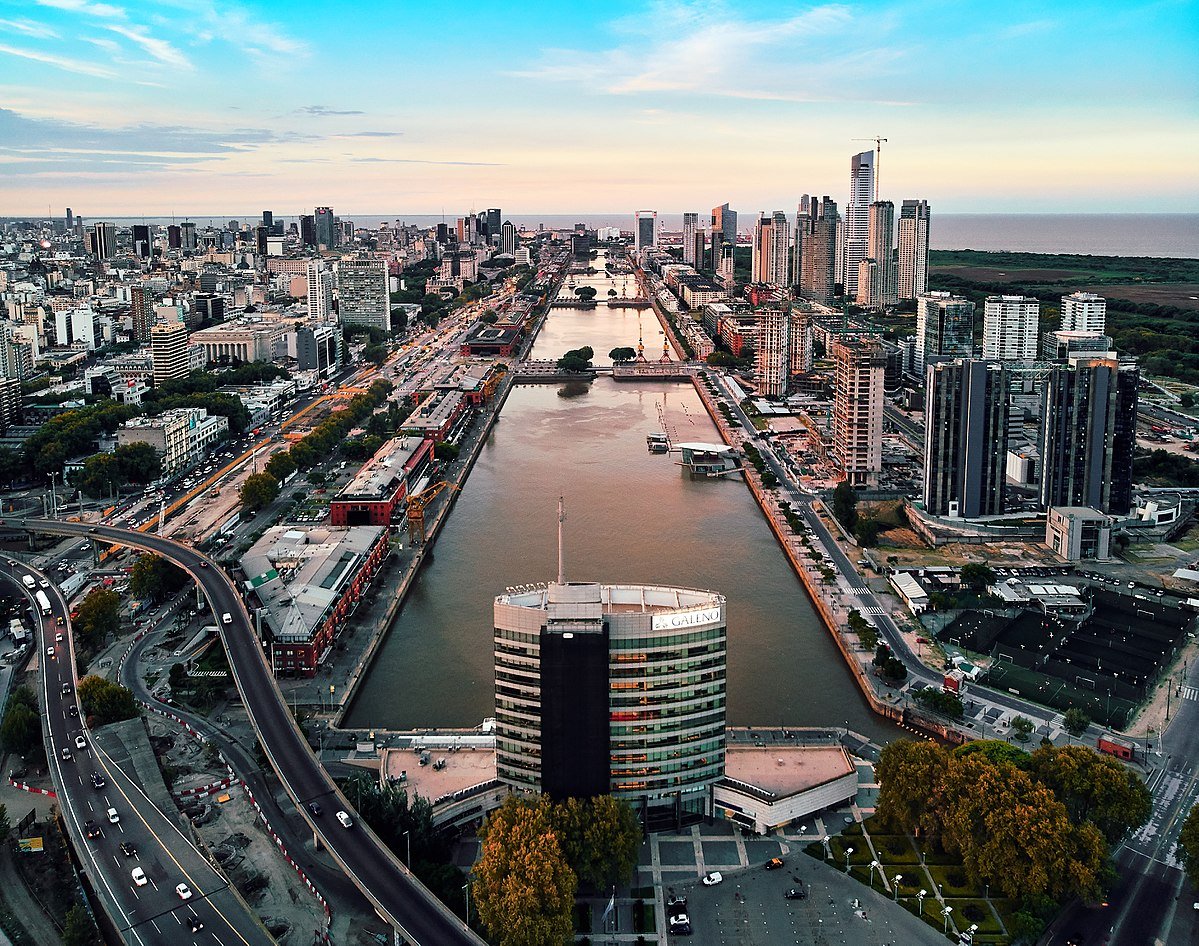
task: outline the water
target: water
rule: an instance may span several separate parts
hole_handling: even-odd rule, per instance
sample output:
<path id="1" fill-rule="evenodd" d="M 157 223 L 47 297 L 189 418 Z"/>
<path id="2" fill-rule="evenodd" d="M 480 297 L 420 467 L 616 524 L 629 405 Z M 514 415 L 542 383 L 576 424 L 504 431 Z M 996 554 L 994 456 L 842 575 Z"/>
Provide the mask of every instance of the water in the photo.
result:
<path id="1" fill-rule="evenodd" d="M 512 392 L 436 544 L 433 561 L 422 571 L 362 686 L 346 722 L 350 727 L 472 726 L 493 713 L 492 599 L 508 585 L 553 579 L 556 569 L 556 501 L 560 494 L 567 498 L 566 567 L 567 579 L 670 584 L 710 589 L 726 595 L 729 633 L 728 719 L 733 725 L 848 725 L 869 735 L 890 738 L 896 731 L 871 713 L 744 484 L 740 480 L 692 479 L 681 474 L 672 457 L 648 454 L 644 435 L 660 428 L 659 405 L 680 439 L 718 441 L 718 434 L 691 385 L 618 382 L 602 377 L 583 395 L 563 398 L 554 385 L 519 387 Z M 635 344 L 636 310 L 552 310 L 533 354 L 553 358 L 570 348 L 591 343 L 598 357 L 614 347 Z M 643 314 L 644 328 L 659 340 L 656 319 Z"/>

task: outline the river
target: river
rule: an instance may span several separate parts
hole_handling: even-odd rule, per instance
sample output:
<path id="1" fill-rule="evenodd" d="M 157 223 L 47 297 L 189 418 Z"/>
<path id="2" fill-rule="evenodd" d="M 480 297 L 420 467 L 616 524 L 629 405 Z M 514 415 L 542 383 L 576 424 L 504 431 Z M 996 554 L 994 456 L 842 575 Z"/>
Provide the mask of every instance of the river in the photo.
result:
<path id="1" fill-rule="evenodd" d="M 865 734 L 890 738 L 897 731 L 870 712 L 746 487 L 738 478 L 693 480 L 681 472 L 673 457 L 647 453 L 645 433 L 661 429 L 659 407 L 680 440 L 719 441 L 717 432 L 690 383 L 617 382 L 602 376 L 582 394 L 566 398 L 555 385 L 514 388 L 434 547 L 434 558 L 423 570 L 360 688 L 345 725 L 402 728 L 475 725 L 493 713 L 492 599 L 510 585 L 553 579 L 556 571 L 557 496 L 566 498 L 565 561 L 567 579 L 672 584 L 715 590 L 726 596 L 729 634 L 728 721 L 734 725 L 848 725 Z M 566 350 L 591 344 L 601 365 L 615 346 L 635 347 L 640 319 L 648 357 L 660 357 L 663 336 L 651 311 L 600 306 L 593 310 L 553 309 L 533 348 L 533 358 L 559 357 Z"/>

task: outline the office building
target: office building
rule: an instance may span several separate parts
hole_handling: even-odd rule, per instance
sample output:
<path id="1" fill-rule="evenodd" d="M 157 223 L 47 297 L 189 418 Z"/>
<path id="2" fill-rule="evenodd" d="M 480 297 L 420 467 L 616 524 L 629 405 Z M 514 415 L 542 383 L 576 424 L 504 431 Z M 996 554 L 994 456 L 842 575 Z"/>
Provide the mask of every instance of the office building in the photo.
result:
<path id="1" fill-rule="evenodd" d="M 141 259 L 150 259 L 152 255 L 151 233 L 149 225 L 134 224 L 131 229 L 132 250 L 134 255 Z"/>
<path id="2" fill-rule="evenodd" d="M 699 214 L 694 212 L 684 212 L 683 217 L 682 240 L 682 258 L 683 262 L 698 268 L 702 267 L 702 260 L 697 260 L 695 254 L 696 234 L 699 229 Z"/>
<path id="3" fill-rule="evenodd" d="M 327 324 L 312 326 L 301 326 L 296 332 L 297 365 L 300 371 L 314 371 L 320 376 L 330 377 L 340 369 L 342 357 L 342 338 L 340 330 L 334 325 Z"/>
<path id="4" fill-rule="evenodd" d="M 312 260 L 307 265 L 307 306 L 309 317 L 323 322 L 332 320 L 334 314 L 333 303 L 333 293 L 335 281 L 335 274 L 326 268 L 322 260 Z"/>
<path id="5" fill-rule="evenodd" d="M 724 774 L 725 756 L 727 632 L 724 597 L 711 592 L 669 587 L 561 582 L 502 594 L 494 602 L 497 778 L 516 792 L 544 793 L 555 799 L 611 794 L 630 803 L 650 829 L 695 822 L 711 815 L 711 789 Z"/>
<path id="6" fill-rule="evenodd" d="M 190 340 L 193 345 L 201 348 L 206 362 L 212 364 L 245 363 L 271 361 L 284 355 L 287 349 L 287 335 L 291 324 L 283 321 L 263 321 L 243 319 L 205 328 L 193 333 Z"/>
<path id="7" fill-rule="evenodd" d="M 868 238 L 867 257 L 859 263 L 859 275 L 856 293 L 857 304 L 870 309 L 880 310 L 896 303 L 896 265 L 894 247 L 894 204 L 889 201 L 878 201 L 871 204 L 868 217 Z"/>
<path id="8" fill-rule="evenodd" d="M 363 325 L 390 332 L 390 298 L 388 290 L 388 274 L 386 261 L 364 252 L 339 259 L 337 273 L 339 317 L 343 324 Z"/>
<path id="9" fill-rule="evenodd" d="M 1087 332 L 1104 333 L 1106 329 L 1106 299 L 1093 293 L 1076 292 L 1061 297 L 1061 313 L 1060 330 L 1071 332 Z"/>
<path id="10" fill-rule="evenodd" d="M 929 207 L 926 200 L 904 200 L 901 207 L 899 223 L 897 281 L 897 294 L 899 300 L 909 300 L 918 298 L 927 292 L 928 280 L 929 227 L 930 223 Z"/>
<path id="11" fill-rule="evenodd" d="M 645 211 L 637 211 L 635 215 L 635 241 L 634 250 L 638 253 L 643 249 L 656 245 L 657 227 L 657 212 L 650 210 Z"/>
<path id="12" fill-rule="evenodd" d="M 195 251 L 197 248 L 197 238 L 196 223 L 185 221 L 180 226 L 180 235 L 181 249 L 186 252 Z"/>
<path id="13" fill-rule="evenodd" d="M 311 214 L 303 215 L 299 218 L 299 233 L 301 245 L 306 248 L 315 248 L 316 244 L 315 221 L 315 216 Z"/>
<path id="14" fill-rule="evenodd" d="M 1042 507 L 1087 507 L 1118 516 L 1127 514 L 1132 506 L 1132 467 L 1135 448 L 1139 371 L 1133 361 L 1121 361 L 1109 355 L 1095 356 L 1081 355 L 1051 369 L 1044 387 L 1039 449 L 1042 460 L 1041 501 Z"/>
<path id="15" fill-rule="evenodd" d="M 1090 331 L 1057 331 L 1045 333 L 1042 343 L 1042 359 L 1046 361 L 1056 361 L 1065 360 L 1080 354 L 1098 354 L 1114 352 L 1112 337 L 1100 332 Z"/>
<path id="16" fill-rule="evenodd" d="M 182 243 L 182 233 L 181 229 L 178 225 L 172 224 L 167 226 L 167 239 L 168 249 L 175 250 L 181 249 Z"/>
<path id="17" fill-rule="evenodd" d="M 93 253 L 98 259 L 105 260 L 113 258 L 116 254 L 116 228 L 114 224 L 109 222 L 97 222 L 92 227 Z"/>
<path id="18" fill-rule="evenodd" d="M 859 268 L 862 261 L 868 257 L 870 205 L 875 202 L 875 156 L 872 150 L 851 156 L 850 196 L 846 211 L 843 239 L 842 281 L 846 295 L 852 298 L 857 297 Z"/>
<path id="19" fill-rule="evenodd" d="M 975 306 L 971 300 L 942 291 L 935 291 L 917 297 L 917 308 L 915 346 L 913 352 L 913 367 L 918 377 L 924 377 L 927 365 L 957 358 L 971 358 L 974 353 Z"/>
<path id="20" fill-rule="evenodd" d="M 838 212 L 836 203 L 826 196 L 820 198 L 804 196 L 800 203 L 796 220 L 793 283 L 804 298 L 824 303 L 830 302 L 835 297 L 837 278 L 836 266 L 838 231 Z"/>
<path id="21" fill-rule="evenodd" d="M 1035 297 L 1005 296 L 988 296 L 985 302 L 983 326 L 983 358 L 989 360 L 1020 361 L 1036 361 L 1039 324 L 1039 302 Z"/>
<path id="22" fill-rule="evenodd" d="M 151 330 L 155 320 L 153 309 L 154 300 L 149 291 L 144 285 L 135 285 L 130 289 L 132 332 L 132 339 L 142 344 L 151 338 Z"/>
<path id="23" fill-rule="evenodd" d="M 518 245 L 516 228 L 511 221 L 505 221 L 501 227 L 501 235 L 500 239 L 501 253 L 514 256 Z"/>
<path id="24" fill-rule="evenodd" d="M 263 209 L 261 219 L 261 225 L 267 230 L 268 234 L 273 234 L 275 228 L 273 211 Z"/>
<path id="25" fill-rule="evenodd" d="M 182 321 L 160 322 L 152 326 L 150 335 L 153 376 L 153 386 L 158 389 L 166 382 L 188 377 L 190 365 L 188 351 L 189 334 L 186 325 Z"/>
<path id="26" fill-rule="evenodd" d="M 711 247 L 710 258 L 712 270 L 720 271 L 725 248 L 735 248 L 737 235 L 737 212 L 730 209 L 729 204 L 726 203 L 712 209 L 711 216 L 710 241 Z"/>
<path id="27" fill-rule="evenodd" d="M 877 485 L 882 466 L 882 446 L 886 355 L 879 340 L 868 336 L 845 336 L 836 338 L 832 344 L 832 355 L 835 362 L 835 385 L 833 419 L 833 452 L 850 486 L 873 488 Z"/>
<path id="28" fill-rule="evenodd" d="M 485 211 L 485 222 L 486 226 L 487 242 L 492 245 L 498 245 L 501 237 L 502 223 L 502 214 L 500 209 L 496 208 L 490 208 Z"/>
<path id="29" fill-rule="evenodd" d="M 209 415 L 206 409 L 197 407 L 168 409 L 159 415 L 134 417 L 116 430 L 117 445 L 122 446 L 133 443 L 147 443 L 154 447 L 160 456 L 163 476 L 168 478 L 185 471 L 199 464 L 214 446 L 227 437 L 229 429 L 228 418 L 222 415 Z"/>
<path id="30" fill-rule="evenodd" d="M 1008 394 L 1009 379 L 1008 368 L 1001 363 L 967 359 L 928 364 L 926 376 L 924 471 L 923 499 L 925 511 L 932 515 L 969 518 L 999 515 L 1004 512 L 1006 473 L 1005 469 L 1009 403 Z"/>
<path id="31" fill-rule="evenodd" d="M 791 321 L 789 314 L 780 308 L 767 308 L 757 312 L 757 347 L 755 356 L 758 382 L 758 393 L 764 397 L 781 398 L 787 394 L 791 357 L 790 325 Z"/>
<path id="32" fill-rule="evenodd" d="M 314 213 L 314 231 L 316 246 L 319 250 L 333 250 L 338 244 L 338 233 L 332 208 L 328 207 L 316 207 Z"/>

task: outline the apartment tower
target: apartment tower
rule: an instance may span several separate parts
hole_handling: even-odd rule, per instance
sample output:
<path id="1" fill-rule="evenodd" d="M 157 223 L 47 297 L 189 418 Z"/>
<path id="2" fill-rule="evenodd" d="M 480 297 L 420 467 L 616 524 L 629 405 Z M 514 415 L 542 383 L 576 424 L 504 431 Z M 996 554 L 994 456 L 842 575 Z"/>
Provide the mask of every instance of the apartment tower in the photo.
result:
<path id="1" fill-rule="evenodd" d="M 843 240 L 842 282 L 847 296 L 855 299 L 858 289 L 858 275 L 861 262 L 868 257 L 870 205 L 875 202 L 875 156 L 873 151 L 867 151 L 851 156 L 850 194 L 846 212 Z"/>
<path id="2" fill-rule="evenodd" d="M 876 487 L 882 465 L 882 443 L 886 355 L 880 340 L 866 336 L 848 336 L 834 340 L 831 352 L 835 362 L 835 386 L 833 420 L 833 452 L 844 472 L 846 481 L 853 487 Z"/>
<path id="3" fill-rule="evenodd" d="M 918 298 L 927 292 L 928 278 L 929 228 L 930 222 L 929 207 L 926 200 L 903 200 L 900 212 L 898 241 L 897 292 L 899 300 L 909 300 Z"/>

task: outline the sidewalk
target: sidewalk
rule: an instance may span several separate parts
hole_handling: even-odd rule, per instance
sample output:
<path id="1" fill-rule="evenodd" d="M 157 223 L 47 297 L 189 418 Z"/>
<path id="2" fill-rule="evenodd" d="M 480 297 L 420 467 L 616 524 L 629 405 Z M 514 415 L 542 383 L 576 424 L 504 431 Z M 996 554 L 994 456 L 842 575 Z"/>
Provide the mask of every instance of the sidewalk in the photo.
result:
<path id="1" fill-rule="evenodd" d="M 31 937 L 33 942 L 50 946 L 61 942 L 61 933 L 56 925 L 48 918 L 19 875 L 13 860 L 18 855 L 14 854 L 8 844 L 2 844 L 0 852 L 0 893 L 4 904 Z M 0 931 L 0 943 L 10 943 L 8 939 Z"/>

